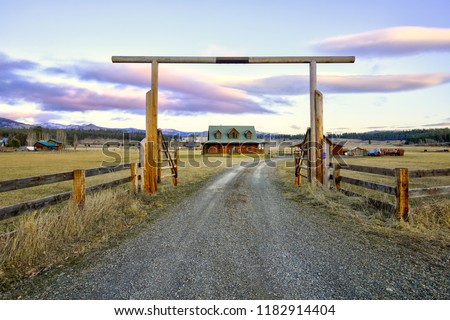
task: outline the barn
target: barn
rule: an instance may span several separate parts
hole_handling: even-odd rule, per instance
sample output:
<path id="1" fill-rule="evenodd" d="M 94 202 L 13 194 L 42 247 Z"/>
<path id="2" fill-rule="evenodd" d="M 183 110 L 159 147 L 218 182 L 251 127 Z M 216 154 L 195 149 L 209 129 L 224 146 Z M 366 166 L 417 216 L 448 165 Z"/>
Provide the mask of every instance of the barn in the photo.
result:
<path id="1" fill-rule="evenodd" d="M 265 143 L 257 139 L 256 131 L 254 126 L 209 126 L 208 133 L 208 140 L 203 144 L 202 153 L 206 155 L 229 154 L 264 154 L 264 149 Z"/>
<path id="2" fill-rule="evenodd" d="M 64 149 L 64 145 L 63 142 L 60 141 L 56 139 L 54 139 L 52 138 L 47 141 L 49 142 L 57 145 L 57 150 L 61 150 Z"/>
<path id="3" fill-rule="evenodd" d="M 366 156 L 368 155 L 368 151 L 365 149 L 360 147 L 356 147 L 347 151 L 345 154 L 351 156 Z"/>
<path id="4" fill-rule="evenodd" d="M 34 146 L 37 150 L 58 150 L 58 145 L 51 142 L 46 141 L 44 140 L 40 140 L 35 143 Z"/>

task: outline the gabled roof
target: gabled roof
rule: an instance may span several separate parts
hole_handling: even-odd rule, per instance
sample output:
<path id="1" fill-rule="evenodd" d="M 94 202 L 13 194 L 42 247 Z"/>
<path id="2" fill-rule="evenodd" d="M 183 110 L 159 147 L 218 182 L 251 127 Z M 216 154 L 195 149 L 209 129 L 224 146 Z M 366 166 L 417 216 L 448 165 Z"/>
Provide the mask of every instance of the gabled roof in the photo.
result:
<path id="1" fill-rule="evenodd" d="M 36 142 L 36 144 L 38 143 L 47 147 L 55 148 L 59 147 L 55 144 L 44 140 L 39 140 L 41 141 Z"/>
<path id="2" fill-rule="evenodd" d="M 63 144 L 63 142 L 56 139 L 50 138 L 52 139 L 47 140 L 50 141 L 54 142 L 58 144 Z"/>
<path id="3" fill-rule="evenodd" d="M 211 142 L 222 143 L 261 143 L 261 141 L 257 140 L 257 136 L 256 131 L 254 126 L 209 126 L 208 133 L 208 139 L 207 143 L 213 143 Z M 228 133 L 233 130 L 234 128 L 239 134 L 239 138 L 235 139 L 231 139 L 228 137 Z M 215 133 L 219 130 L 222 134 L 221 139 L 215 139 Z M 245 139 L 245 132 L 251 132 L 252 136 L 252 139 Z"/>

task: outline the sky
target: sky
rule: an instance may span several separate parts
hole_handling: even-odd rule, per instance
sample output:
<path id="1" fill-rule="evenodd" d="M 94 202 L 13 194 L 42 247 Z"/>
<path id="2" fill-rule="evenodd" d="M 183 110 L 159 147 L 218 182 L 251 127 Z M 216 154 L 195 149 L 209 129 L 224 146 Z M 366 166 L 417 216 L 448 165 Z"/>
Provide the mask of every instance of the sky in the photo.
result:
<path id="1" fill-rule="evenodd" d="M 378 1 L 228 0 L 166 0 L 162 1 L 70 0 L 64 1 L 0 0 L 0 117 L 32 124 L 48 122 L 67 124 L 93 124 L 114 128 L 145 128 L 145 95 L 151 85 L 151 66 L 147 64 L 113 64 L 110 56 L 314 56 L 349 55 L 357 57 L 354 64 L 317 64 L 318 88 L 324 95 L 324 132 L 332 133 L 450 127 L 450 2 L 441 0 L 417 1 Z M 304 133 L 309 125 L 309 64 L 247 64 L 243 65 L 189 64 L 159 64 L 159 104 L 158 127 L 190 131 L 204 131 L 210 125 L 254 125 L 258 131 L 293 134 Z"/>

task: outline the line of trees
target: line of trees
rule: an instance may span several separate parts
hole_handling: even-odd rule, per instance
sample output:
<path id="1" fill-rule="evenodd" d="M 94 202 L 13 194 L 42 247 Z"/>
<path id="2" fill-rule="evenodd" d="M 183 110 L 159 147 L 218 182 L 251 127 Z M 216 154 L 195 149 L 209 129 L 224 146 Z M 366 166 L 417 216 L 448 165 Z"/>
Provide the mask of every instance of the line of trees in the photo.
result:
<path id="1" fill-rule="evenodd" d="M 403 141 L 408 144 L 427 143 L 431 142 L 444 143 L 450 143 L 450 128 L 443 128 L 441 129 L 418 129 L 398 131 L 378 131 L 359 133 L 353 133 L 331 134 L 330 138 L 347 139 L 374 140 L 384 141 L 395 140 L 399 140 Z"/>
<path id="2" fill-rule="evenodd" d="M 2 137 L 7 137 L 9 141 L 9 146 L 13 147 L 28 146 L 32 146 L 36 142 L 40 140 L 47 140 L 51 138 L 54 138 L 62 142 L 66 145 L 70 145 L 74 146 L 78 144 L 80 140 L 87 139 L 123 140 L 124 132 L 121 130 L 71 130 L 49 129 L 38 126 L 29 129 L 7 128 L 0 128 L 0 141 Z M 145 136 L 145 133 L 138 133 L 129 133 L 130 139 L 141 141 Z"/>
<path id="3" fill-rule="evenodd" d="M 145 133 L 139 132 L 128 133 L 121 130 L 71 130 L 49 129 L 38 126 L 28 129 L 0 128 L 0 138 L 7 137 L 9 141 L 9 146 L 16 147 L 33 145 L 36 141 L 54 138 L 61 141 L 66 145 L 71 145 L 75 147 L 82 139 L 123 140 L 124 134 L 131 139 L 139 141 L 145 138 Z M 384 141 L 395 140 L 399 140 L 403 141 L 407 144 L 428 143 L 450 143 L 450 128 L 444 128 L 442 129 L 418 129 L 399 131 L 378 131 L 358 133 L 352 133 L 330 134 L 328 137 L 338 139 L 357 139 L 369 141 L 374 140 Z M 299 140 L 303 139 L 304 135 L 272 134 L 271 138 L 290 140 Z M 258 135 L 259 140 L 268 136 Z M 165 138 L 173 138 L 169 136 Z"/>

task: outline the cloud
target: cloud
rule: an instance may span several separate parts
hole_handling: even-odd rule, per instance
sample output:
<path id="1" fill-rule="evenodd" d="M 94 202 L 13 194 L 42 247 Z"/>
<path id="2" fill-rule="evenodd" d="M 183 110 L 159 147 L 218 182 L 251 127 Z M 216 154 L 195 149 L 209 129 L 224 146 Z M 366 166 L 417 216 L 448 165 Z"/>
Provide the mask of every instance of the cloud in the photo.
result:
<path id="1" fill-rule="evenodd" d="M 159 77 L 158 82 L 160 99 L 159 99 L 161 110 L 171 113 L 193 114 L 200 113 L 222 113 L 229 114 L 252 113 L 258 114 L 263 113 L 273 113 L 262 107 L 254 101 L 244 92 L 238 89 L 226 87 L 207 79 L 201 80 L 192 76 L 188 76 L 178 73 L 166 68 L 163 72 L 159 72 Z M 149 90 L 151 85 L 151 74 L 150 65 L 116 65 L 88 62 L 73 68 L 76 75 L 81 79 L 114 84 L 120 87 L 127 86 L 133 86 Z"/>
<path id="2" fill-rule="evenodd" d="M 3 79 L 7 76 L 13 75 L 15 71 L 24 70 L 30 70 L 34 69 L 38 67 L 38 64 L 28 60 L 16 60 L 12 59 L 6 55 L 4 53 L 0 52 L 0 75 L 1 73 Z"/>
<path id="3" fill-rule="evenodd" d="M 314 44 L 313 47 L 321 53 L 329 54 L 350 55 L 373 57 L 401 56 L 414 55 L 427 52 L 450 52 L 450 28 L 431 28 L 415 26 L 403 26 L 350 35 L 340 36 L 327 39 Z"/>
<path id="4" fill-rule="evenodd" d="M 396 92 L 416 90 L 435 86 L 445 84 L 450 82 L 450 73 L 430 73 L 426 74 L 412 74 L 390 75 L 352 75 L 348 76 L 318 75 L 318 88 L 324 92 L 329 93 L 365 93 Z M 309 76 L 285 75 L 265 78 L 243 82 L 238 82 L 228 85 L 245 90 L 251 94 L 260 95 L 300 95 L 309 93 Z"/>
<path id="5" fill-rule="evenodd" d="M 422 126 L 427 127 L 450 127 L 450 121 L 448 122 L 435 123 L 431 124 L 425 124 Z"/>
<path id="6" fill-rule="evenodd" d="M 0 81 L 0 101 L 11 105 L 24 102 L 38 103 L 42 110 L 65 111 L 122 110 L 137 114 L 145 114 L 145 91 L 139 96 L 131 96 L 127 88 L 132 87 L 149 90 L 151 82 L 149 65 L 117 65 L 82 61 L 73 65 L 57 66 L 49 68 L 42 68 L 37 63 L 21 60 L 14 60 L 1 53 L 0 58 L 0 70 L 2 74 Z M 272 112 L 263 108 L 242 90 L 222 86 L 211 81 L 202 80 L 165 70 L 160 73 L 159 90 L 159 107 L 161 111 L 176 114 L 216 113 L 233 114 L 252 113 L 256 114 Z M 32 79 L 23 75 L 17 71 L 41 68 L 45 74 L 60 76 L 86 82 L 86 85 L 69 85 L 61 82 L 54 84 Z M 100 84 L 108 84 L 101 91 L 92 89 L 89 83 L 93 81 Z M 108 89 L 111 84 L 116 86 L 116 90 Z"/>

